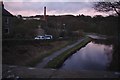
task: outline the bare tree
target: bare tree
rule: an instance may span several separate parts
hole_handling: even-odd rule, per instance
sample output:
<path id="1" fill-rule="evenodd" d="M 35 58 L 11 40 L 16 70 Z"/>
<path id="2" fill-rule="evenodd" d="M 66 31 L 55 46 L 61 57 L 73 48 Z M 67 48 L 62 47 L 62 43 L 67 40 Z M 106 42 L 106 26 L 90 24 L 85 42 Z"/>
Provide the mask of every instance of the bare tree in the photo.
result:
<path id="1" fill-rule="evenodd" d="M 116 2 L 96 2 L 94 5 L 94 9 L 98 11 L 103 12 L 115 11 L 118 16 L 120 16 L 120 1 Z"/>

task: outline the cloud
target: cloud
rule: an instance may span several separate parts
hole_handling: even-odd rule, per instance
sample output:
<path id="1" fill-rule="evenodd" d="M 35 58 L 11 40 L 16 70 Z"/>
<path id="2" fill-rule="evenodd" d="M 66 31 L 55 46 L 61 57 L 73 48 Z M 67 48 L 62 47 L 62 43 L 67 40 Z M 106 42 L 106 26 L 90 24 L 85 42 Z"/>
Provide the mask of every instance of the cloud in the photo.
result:
<path id="1" fill-rule="evenodd" d="M 109 14 L 101 12 L 98 12 L 92 8 L 88 8 L 80 10 L 76 13 L 79 14 L 81 14 L 93 16 L 98 15 L 108 16 Z"/>
<path id="2" fill-rule="evenodd" d="M 38 14 L 36 15 L 40 14 L 39 15 L 43 14 L 43 7 L 46 6 L 47 8 L 47 14 L 50 15 L 55 15 L 70 14 L 76 15 L 81 14 L 90 15 L 92 16 L 98 14 L 99 14 L 101 13 L 96 12 L 92 7 L 93 7 L 93 3 L 91 2 L 4 2 L 5 6 L 6 9 L 15 15 L 19 15 L 18 14 L 25 16 L 32 16 Z M 30 1 L 32 0 L 28 0 Z M 101 15 L 102 14 L 103 14 L 102 12 Z"/>

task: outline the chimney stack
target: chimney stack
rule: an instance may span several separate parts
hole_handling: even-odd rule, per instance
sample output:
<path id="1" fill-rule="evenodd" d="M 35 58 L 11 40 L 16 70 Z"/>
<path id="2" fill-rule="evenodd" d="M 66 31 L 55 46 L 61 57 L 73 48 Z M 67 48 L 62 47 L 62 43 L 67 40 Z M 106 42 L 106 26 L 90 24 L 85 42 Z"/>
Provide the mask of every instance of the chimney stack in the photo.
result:
<path id="1" fill-rule="evenodd" d="M 1 5 L 3 9 L 4 7 L 3 1 L 0 1 L 0 7 Z"/>
<path id="2" fill-rule="evenodd" d="M 46 22 L 46 5 L 44 8 L 44 19 Z"/>

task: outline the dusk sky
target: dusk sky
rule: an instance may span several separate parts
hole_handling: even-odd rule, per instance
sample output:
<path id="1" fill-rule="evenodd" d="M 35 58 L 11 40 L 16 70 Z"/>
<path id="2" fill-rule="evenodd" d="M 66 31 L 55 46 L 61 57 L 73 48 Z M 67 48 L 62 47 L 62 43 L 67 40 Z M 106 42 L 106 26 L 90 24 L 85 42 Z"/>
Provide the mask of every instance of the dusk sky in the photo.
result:
<path id="1" fill-rule="evenodd" d="M 14 15 L 30 16 L 39 15 L 43 15 L 43 7 L 46 6 L 47 8 L 47 15 L 68 15 L 66 14 L 75 15 L 80 15 L 78 14 L 82 15 L 81 14 L 92 16 L 97 15 L 101 15 L 105 16 L 110 14 L 106 13 L 103 13 L 95 11 L 93 7 L 94 2 L 6 2 L 8 1 L 4 2 L 4 5 L 6 9 Z"/>

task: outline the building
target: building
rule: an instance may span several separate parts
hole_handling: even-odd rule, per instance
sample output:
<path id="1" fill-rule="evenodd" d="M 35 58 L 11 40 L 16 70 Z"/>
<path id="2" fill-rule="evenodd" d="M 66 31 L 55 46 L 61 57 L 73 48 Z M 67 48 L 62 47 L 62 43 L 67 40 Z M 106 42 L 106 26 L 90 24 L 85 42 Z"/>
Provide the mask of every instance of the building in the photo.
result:
<path id="1" fill-rule="evenodd" d="M 13 20 L 14 16 L 4 8 L 4 6 L 3 2 L 0 2 L 0 7 L 2 4 L 2 32 L 3 38 L 6 37 L 8 37 L 12 35 L 13 29 Z"/>
<path id="2" fill-rule="evenodd" d="M 39 17 L 24 17 L 21 19 L 26 20 L 41 20 L 41 18 Z"/>

